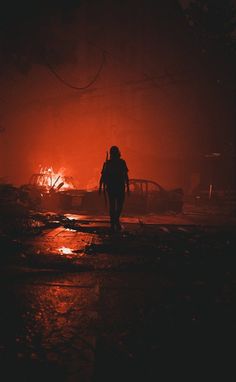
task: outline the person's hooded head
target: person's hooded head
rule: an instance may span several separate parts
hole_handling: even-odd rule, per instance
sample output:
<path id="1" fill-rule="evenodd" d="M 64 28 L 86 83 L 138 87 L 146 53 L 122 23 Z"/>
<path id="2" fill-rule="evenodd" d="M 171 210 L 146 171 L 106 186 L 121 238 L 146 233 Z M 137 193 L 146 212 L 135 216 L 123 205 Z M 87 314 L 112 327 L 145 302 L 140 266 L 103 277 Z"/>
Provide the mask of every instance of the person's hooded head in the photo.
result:
<path id="1" fill-rule="evenodd" d="M 121 155 L 119 148 L 116 146 L 112 146 L 110 149 L 110 159 L 119 159 Z"/>

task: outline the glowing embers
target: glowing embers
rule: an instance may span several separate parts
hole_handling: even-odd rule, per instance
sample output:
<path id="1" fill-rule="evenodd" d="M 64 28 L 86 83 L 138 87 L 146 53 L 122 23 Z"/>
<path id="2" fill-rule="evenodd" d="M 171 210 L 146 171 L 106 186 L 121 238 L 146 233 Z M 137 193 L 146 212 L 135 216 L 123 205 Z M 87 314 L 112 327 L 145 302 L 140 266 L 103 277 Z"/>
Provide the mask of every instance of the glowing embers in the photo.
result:
<path id="1" fill-rule="evenodd" d="M 54 172 L 53 168 L 51 167 L 41 167 L 39 173 L 35 174 L 33 174 L 30 180 L 30 184 L 41 187 L 45 188 L 47 191 L 54 190 L 66 190 L 73 189 L 75 188 L 72 177 L 65 176 L 64 172 L 66 171 L 62 168 L 57 172 Z"/>
<path id="2" fill-rule="evenodd" d="M 64 246 L 58 249 L 60 254 L 63 255 L 69 255 L 73 254 L 73 252 L 71 248 L 65 247 Z"/>

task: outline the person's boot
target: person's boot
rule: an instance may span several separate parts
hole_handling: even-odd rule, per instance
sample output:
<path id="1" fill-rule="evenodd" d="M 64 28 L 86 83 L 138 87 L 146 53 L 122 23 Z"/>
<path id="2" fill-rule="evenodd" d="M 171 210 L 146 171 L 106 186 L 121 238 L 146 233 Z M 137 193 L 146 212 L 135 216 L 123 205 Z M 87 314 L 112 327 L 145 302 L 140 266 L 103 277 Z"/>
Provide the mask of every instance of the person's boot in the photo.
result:
<path id="1" fill-rule="evenodd" d="M 119 218 L 117 218 L 115 223 L 117 231 L 121 231 L 121 227 L 122 228 L 120 223 Z"/>
<path id="2" fill-rule="evenodd" d="M 116 229 L 115 224 L 115 220 L 116 219 L 112 218 L 110 220 L 110 229 L 111 233 L 114 233 L 115 231 L 115 227 Z"/>

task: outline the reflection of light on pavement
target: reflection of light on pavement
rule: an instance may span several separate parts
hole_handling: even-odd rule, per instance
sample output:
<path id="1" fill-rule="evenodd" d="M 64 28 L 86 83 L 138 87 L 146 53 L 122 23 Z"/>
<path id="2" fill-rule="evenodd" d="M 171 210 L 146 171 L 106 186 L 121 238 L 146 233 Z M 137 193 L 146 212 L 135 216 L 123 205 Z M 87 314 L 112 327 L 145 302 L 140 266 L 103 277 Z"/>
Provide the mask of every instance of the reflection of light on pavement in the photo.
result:
<path id="1" fill-rule="evenodd" d="M 89 363 L 90 357 L 89 349 L 94 353 L 93 347 L 95 344 L 90 327 L 92 322 L 98 319 L 93 307 L 97 297 L 94 297 L 94 289 L 92 283 L 90 286 L 90 278 L 85 277 L 85 287 L 72 287 L 74 286 L 81 285 L 77 278 L 73 278 L 68 283 L 61 280 L 60 276 L 52 281 L 59 285 L 46 285 L 34 287 L 29 292 L 31 305 L 29 311 L 25 319 L 26 331 L 27 335 L 25 341 L 31 354 L 35 350 L 39 360 L 44 360 L 61 363 L 69 368 L 77 364 L 83 368 L 82 371 L 89 366 L 88 370 L 92 370 L 93 366 L 94 358 L 91 358 L 91 367 Z M 18 344 L 19 350 L 24 345 L 20 343 Z M 82 329 L 78 334 L 78 328 L 84 328 L 82 333 Z M 75 360 L 76 364 L 72 364 L 71 360 Z M 71 349 L 76 352 L 74 354 Z"/>
<path id="2" fill-rule="evenodd" d="M 61 247 L 60 249 L 59 247 L 59 253 L 60 251 L 61 255 L 66 254 L 73 254 L 73 251 L 69 248 L 65 247 Z"/>
<path id="3" fill-rule="evenodd" d="M 72 220 L 88 220 L 88 215 L 84 215 L 76 214 L 68 213 L 70 214 L 66 214 L 64 215 L 67 219 Z"/>
<path id="4" fill-rule="evenodd" d="M 74 214 L 65 214 L 66 218 L 70 220 L 78 220 L 78 215 Z"/>
<path id="5" fill-rule="evenodd" d="M 65 216 L 67 217 L 67 219 L 71 220 L 75 220 L 74 217 L 73 217 L 69 215 Z"/>
<path id="6" fill-rule="evenodd" d="M 67 231 L 74 232 L 78 232 L 76 230 L 68 228 L 64 229 Z"/>

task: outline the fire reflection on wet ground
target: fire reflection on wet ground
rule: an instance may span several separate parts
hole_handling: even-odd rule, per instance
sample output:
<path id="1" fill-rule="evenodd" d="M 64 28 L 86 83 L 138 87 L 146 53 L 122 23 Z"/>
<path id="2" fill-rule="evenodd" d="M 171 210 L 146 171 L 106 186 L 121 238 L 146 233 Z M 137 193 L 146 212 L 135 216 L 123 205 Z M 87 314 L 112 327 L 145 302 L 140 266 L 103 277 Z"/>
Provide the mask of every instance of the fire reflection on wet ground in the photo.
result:
<path id="1" fill-rule="evenodd" d="M 78 232 L 77 230 L 70 228 L 59 227 L 44 233 L 43 237 L 36 237 L 29 241 L 30 246 L 28 250 L 32 253 L 37 253 L 37 255 L 48 255 L 55 256 L 59 255 L 65 258 L 71 259 L 75 260 L 83 255 L 85 248 L 90 245 L 94 239 L 94 235 L 83 232 Z"/>
<path id="2" fill-rule="evenodd" d="M 88 277 L 81 276 L 76 281 L 61 279 L 46 276 L 41 279 L 29 279 L 21 285 L 17 284 L 17 288 L 9 284 L 3 293 L 1 289 L 0 296 L 9 303 L 0 320 L 0 331 L 1 335 L 0 348 L 0 360 L 3 356 L 9 369 L 10 364 L 15 368 L 14 373 L 18 372 L 20 377 L 26 380 L 46 380 L 46 370 L 51 378 L 65 381 L 65 374 L 80 376 L 82 381 L 87 379 L 93 369 L 95 338 L 94 330 L 97 317 L 97 305 L 96 283 Z M 13 382 L 13 372 L 10 368 L 6 374 Z"/>
<path id="3" fill-rule="evenodd" d="M 73 254 L 73 250 L 72 252 L 71 248 L 69 248 L 62 246 L 64 247 L 58 248 L 58 249 L 61 255 L 64 255 Z"/>
<path id="4" fill-rule="evenodd" d="M 194 371 L 199 379 L 205 372 L 215 376 L 224 372 L 225 381 L 232 371 L 230 347 L 236 341 L 235 320 L 235 287 L 236 283 L 235 252 L 236 243 L 235 226 L 220 226 L 185 224 L 174 224 L 175 216 L 166 224 L 167 217 L 160 217 L 157 224 L 153 224 L 154 217 L 149 217 L 149 224 L 136 218 L 122 220 L 124 228 L 121 234 L 109 235 L 107 216 L 94 221 L 73 215 L 71 219 L 61 220 L 61 225 L 43 230 L 40 234 L 24 236 L 18 248 L 0 259 L 7 262 L 1 276 L 0 297 L 3 309 L 0 318 L 0 352 L 1 366 L 8 374 L 8 380 L 13 380 L 13 370 L 17 372 L 20 380 L 39 381 L 45 380 L 68 381 L 121 381 L 126 376 L 130 380 L 173 380 L 172 370 L 184 380 L 190 380 L 186 364 Z M 214 356 L 214 366 L 209 360 L 209 353 Z"/>

